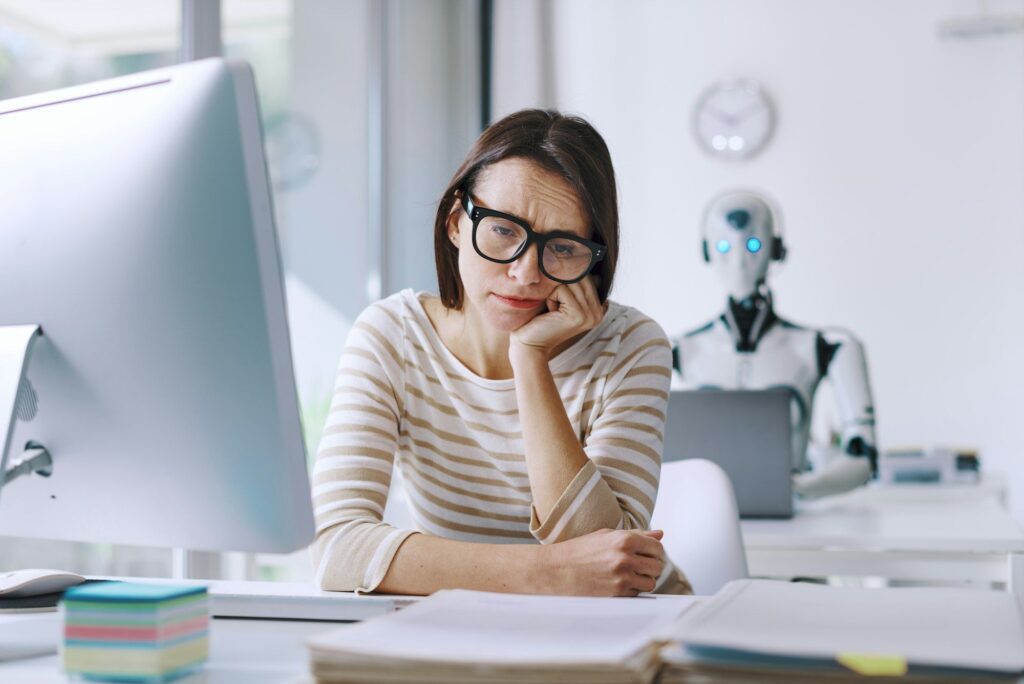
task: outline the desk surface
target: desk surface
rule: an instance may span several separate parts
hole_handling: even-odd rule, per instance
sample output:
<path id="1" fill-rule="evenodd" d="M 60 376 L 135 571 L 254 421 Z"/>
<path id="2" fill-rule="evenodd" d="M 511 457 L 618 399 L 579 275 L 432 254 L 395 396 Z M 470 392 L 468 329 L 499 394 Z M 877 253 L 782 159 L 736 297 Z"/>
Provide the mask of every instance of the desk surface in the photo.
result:
<path id="1" fill-rule="evenodd" d="M 820 548 L 957 552 L 1024 552 L 1024 532 L 1003 505 L 998 489 L 981 485 L 905 486 L 872 486 L 834 497 L 799 504 L 795 516 L 788 520 L 746 520 L 742 522 L 744 542 L 748 549 L 779 547 L 798 549 Z"/>

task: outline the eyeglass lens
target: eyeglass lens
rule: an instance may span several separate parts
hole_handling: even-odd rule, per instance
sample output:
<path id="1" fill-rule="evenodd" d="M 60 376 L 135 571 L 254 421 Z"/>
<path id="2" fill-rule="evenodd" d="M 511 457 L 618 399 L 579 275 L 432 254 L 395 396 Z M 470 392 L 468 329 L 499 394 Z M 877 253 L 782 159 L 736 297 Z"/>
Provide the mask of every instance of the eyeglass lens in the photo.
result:
<path id="1" fill-rule="evenodd" d="M 518 224 L 498 217 L 486 216 L 481 219 L 476 229 L 476 245 L 483 255 L 489 258 L 502 261 L 512 261 L 528 238 L 526 230 Z M 542 258 L 542 270 L 550 277 L 557 280 L 571 280 L 581 277 L 591 265 L 593 254 L 591 248 L 584 244 L 568 238 L 552 238 L 547 241 L 544 247 Z"/>

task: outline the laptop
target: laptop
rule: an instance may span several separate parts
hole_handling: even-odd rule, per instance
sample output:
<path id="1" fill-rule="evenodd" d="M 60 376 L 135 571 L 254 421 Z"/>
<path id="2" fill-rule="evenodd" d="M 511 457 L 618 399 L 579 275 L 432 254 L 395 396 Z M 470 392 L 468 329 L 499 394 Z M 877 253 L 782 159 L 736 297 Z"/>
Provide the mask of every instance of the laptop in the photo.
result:
<path id="1" fill-rule="evenodd" d="M 667 462 L 689 458 L 703 458 L 717 463 L 730 477 L 736 495 L 740 516 L 744 518 L 787 518 L 793 516 L 791 421 L 790 414 L 790 392 L 785 389 L 757 390 L 708 390 L 671 391 L 668 404 L 663 461 Z"/>

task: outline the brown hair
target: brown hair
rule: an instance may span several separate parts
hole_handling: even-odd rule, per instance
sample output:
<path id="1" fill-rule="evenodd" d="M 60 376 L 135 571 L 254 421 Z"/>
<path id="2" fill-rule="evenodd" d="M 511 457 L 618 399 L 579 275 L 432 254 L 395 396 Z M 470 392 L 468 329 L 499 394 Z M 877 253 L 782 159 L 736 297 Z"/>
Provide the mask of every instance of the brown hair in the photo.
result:
<path id="1" fill-rule="evenodd" d="M 458 250 L 448 237 L 448 220 L 454 205 L 462 192 L 471 193 L 482 170 L 494 163 L 511 158 L 526 159 L 564 179 L 574 190 L 585 212 L 592 231 L 591 239 L 607 247 L 605 258 L 594 267 L 598 297 L 604 303 L 611 289 L 618 255 L 619 227 L 616 185 L 609 151 L 602 137 L 589 123 L 579 117 L 567 116 L 552 110 L 527 109 L 513 113 L 488 127 L 480 136 L 450 181 L 440 200 L 435 219 L 434 247 L 440 299 L 447 308 L 462 309 L 464 293 L 458 266 Z"/>

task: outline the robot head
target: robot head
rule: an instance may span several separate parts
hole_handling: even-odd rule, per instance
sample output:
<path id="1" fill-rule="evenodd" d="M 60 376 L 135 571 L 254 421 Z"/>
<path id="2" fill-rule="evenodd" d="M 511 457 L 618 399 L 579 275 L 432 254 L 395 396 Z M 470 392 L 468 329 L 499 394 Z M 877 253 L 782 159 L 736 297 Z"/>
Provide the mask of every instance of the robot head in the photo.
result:
<path id="1" fill-rule="evenodd" d="M 770 262 L 784 260 L 786 251 L 776 219 L 776 213 L 767 199 L 750 191 L 731 191 L 718 196 L 707 209 L 703 223 L 703 258 L 716 269 L 729 295 L 738 302 L 754 293 L 765 280 Z"/>

